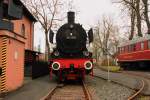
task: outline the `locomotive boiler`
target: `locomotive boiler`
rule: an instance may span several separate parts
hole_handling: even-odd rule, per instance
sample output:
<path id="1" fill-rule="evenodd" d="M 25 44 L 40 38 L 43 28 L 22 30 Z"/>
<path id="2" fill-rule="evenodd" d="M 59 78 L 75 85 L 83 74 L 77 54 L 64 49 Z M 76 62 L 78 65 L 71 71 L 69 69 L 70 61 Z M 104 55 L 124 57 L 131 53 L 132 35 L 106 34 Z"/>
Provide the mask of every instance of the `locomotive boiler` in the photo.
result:
<path id="1" fill-rule="evenodd" d="M 53 52 L 50 55 L 50 60 L 49 58 L 50 66 L 49 64 L 50 69 L 50 73 L 52 76 L 52 73 L 56 75 L 60 81 L 67 79 L 71 79 L 84 78 L 85 75 L 93 72 L 93 65 L 92 52 L 89 52 L 86 46 L 88 44 L 92 43 L 93 41 L 93 32 L 91 28 L 88 32 L 87 34 L 85 30 L 80 24 L 76 23 L 75 22 L 75 13 L 70 11 L 69 13 L 68 11 L 68 22 L 60 27 L 57 32 L 56 34 L 56 38 L 54 38 L 54 34 L 52 30 L 51 29 L 49 39 L 51 43 L 53 43 L 53 39 L 56 39 L 56 46 L 57 47 L 53 48 Z"/>

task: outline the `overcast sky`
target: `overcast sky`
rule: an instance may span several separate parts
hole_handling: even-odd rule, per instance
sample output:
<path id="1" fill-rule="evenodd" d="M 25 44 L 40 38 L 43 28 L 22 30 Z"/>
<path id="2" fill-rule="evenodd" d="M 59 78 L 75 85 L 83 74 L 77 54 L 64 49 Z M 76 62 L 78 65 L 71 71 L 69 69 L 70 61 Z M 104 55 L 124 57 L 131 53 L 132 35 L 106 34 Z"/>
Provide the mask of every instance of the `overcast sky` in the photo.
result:
<path id="1" fill-rule="evenodd" d="M 112 4 L 111 0 L 73 0 L 74 4 L 73 2 L 73 11 L 74 9 L 78 11 L 78 14 L 76 14 L 76 22 L 81 23 L 86 30 L 90 28 L 90 26 L 92 26 L 99 20 L 101 20 L 102 16 L 105 15 L 112 16 L 110 17 L 117 18 L 119 15 L 120 11 L 118 7 L 117 8 L 115 4 Z M 45 46 L 45 39 L 44 35 L 41 30 L 38 23 L 37 25 L 36 23 L 35 28 L 34 46 L 37 47 L 40 43 L 42 51 L 43 52 L 44 52 Z M 70 0 L 66 0 L 68 1 Z"/>

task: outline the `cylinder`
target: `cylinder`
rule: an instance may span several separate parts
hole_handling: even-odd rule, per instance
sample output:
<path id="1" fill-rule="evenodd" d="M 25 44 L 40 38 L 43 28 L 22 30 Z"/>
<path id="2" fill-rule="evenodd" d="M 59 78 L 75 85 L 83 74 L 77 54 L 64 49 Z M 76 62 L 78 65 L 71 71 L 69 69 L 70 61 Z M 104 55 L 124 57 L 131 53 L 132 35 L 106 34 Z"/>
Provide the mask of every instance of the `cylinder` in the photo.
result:
<path id="1" fill-rule="evenodd" d="M 72 11 L 68 12 L 68 23 L 74 23 L 75 21 L 75 12 L 70 12 Z"/>

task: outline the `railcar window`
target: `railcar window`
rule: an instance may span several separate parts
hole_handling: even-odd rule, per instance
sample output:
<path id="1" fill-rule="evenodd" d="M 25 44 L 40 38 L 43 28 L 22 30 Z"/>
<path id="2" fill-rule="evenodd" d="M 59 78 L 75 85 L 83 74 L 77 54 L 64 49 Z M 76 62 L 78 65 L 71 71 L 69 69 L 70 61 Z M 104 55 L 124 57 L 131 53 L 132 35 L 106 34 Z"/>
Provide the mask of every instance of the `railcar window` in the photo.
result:
<path id="1" fill-rule="evenodd" d="M 120 47 L 120 53 L 122 53 L 122 47 Z"/>
<path id="2" fill-rule="evenodd" d="M 124 52 L 126 52 L 126 46 L 124 46 Z"/>
<path id="3" fill-rule="evenodd" d="M 124 52 L 126 52 L 126 45 L 124 48 Z"/>
<path id="4" fill-rule="evenodd" d="M 129 52 L 133 51 L 132 50 L 132 45 L 129 45 Z"/>
<path id="5" fill-rule="evenodd" d="M 129 44 L 127 47 L 127 52 L 129 52 Z"/>
<path id="6" fill-rule="evenodd" d="M 130 52 L 135 51 L 135 44 L 132 44 L 128 46 L 128 51 Z"/>
<path id="7" fill-rule="evenodd" d="M 129 46 L 127 46 L 127 52 L 129 52 Z"/>
<path id="8" fill-rule="evenodd" d="M 132 45 L 130 45 L 130 50 L 132 53 Z"/>
<path id="9" fill-rule="evenodd" d="M 136 46 L 137 45 L 133 44 L 133 51 L 136 51 Z"/>
<path id="10" fill-rule="evenodd" d="M 120 47 L 118 47 L 118 54 L 120 54 Z"/>
<path id="11" fill-rule="evenodd" d="M 124 54 L 124 47 L 122 47 L 122 51 Z"/>
<path id="12" fill-rule="evenodd" d="M 133 43 L 132 47 L 132 51 L 135 51 L 135 48 Z"/>
<path id="13" fill-rule="evenodd" d="M 128 52 L 130 52 L 130 45 L 128 45 Z"/>
<path id="14" fill-rule="evenodd" d="M 125 53 L 125 45 L 123 48 L 123 52 Z"/>
<path id="15" fill-rule="evenodd" d="M 128 46 L 126 46 L 126 54 L 128 51 Z"/>
<path id="16" fill-rule="evenodd" d="M 141 50 L 144 50 L 144 42 L 141 42 Z"/>
<path id="17" fill-rule="evenodd" d="M 150 40 L 148 40 L 148 49 L 150 49 Z"/>
<path id="18" fill-rule="evenodd" d="M 133 43 L 131 46 L 131 53 L 133 50 Z"/>

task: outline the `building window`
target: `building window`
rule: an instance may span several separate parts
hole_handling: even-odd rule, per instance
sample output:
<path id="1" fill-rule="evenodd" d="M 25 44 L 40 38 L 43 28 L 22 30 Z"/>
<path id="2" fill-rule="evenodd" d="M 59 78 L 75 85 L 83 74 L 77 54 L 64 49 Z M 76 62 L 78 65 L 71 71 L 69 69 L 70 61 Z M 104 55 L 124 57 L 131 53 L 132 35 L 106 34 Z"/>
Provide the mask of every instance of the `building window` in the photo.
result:
<path id="1" fill-rule="evenodd" d="M 25 25 L 23 23 L 21 29 L 21 33 L 24 37 L 25 35 Z"/>
<path id="2" fill-rule="evenodd" d="M 144 50 L 144 42 L 141 42 L 141 50 Z"/>
<path id="3" fill-rule="evenodd" d="M 148 40 L 148 49 L 150 49 L 150 40 Z"/>

